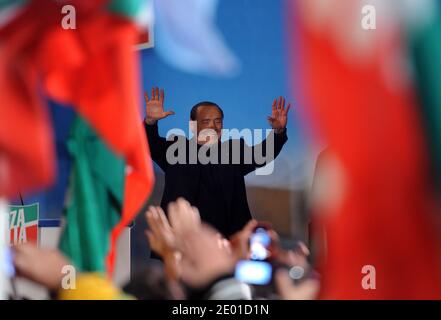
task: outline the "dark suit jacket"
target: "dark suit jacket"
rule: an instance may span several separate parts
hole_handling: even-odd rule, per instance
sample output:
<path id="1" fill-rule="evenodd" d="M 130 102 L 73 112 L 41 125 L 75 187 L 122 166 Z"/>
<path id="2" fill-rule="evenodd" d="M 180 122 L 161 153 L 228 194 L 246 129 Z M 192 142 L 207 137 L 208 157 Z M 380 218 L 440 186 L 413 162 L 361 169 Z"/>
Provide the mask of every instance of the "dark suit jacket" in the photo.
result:
<path id="1" fill-rule="evenodd" d="M 268 139 L 253 147 L 248 147 L 243 139 L 231 140 L 218 144 L 219 164 L 213 164 L 189 163 L 189 152 L 191 143 L 196 144 L 193 140 L 189 140 L 182 136 L 176 136 L 169 140 L 159 136 L 157 124 L 153 125 L 144 124 L 152 158 L 165 174 L 165 185 L 161 205 L 165 213 L 169 202 L 174 201 L 179 197 L 183 197 L 199 209 L 202 220 L 212 225 L 226 237 L 241 229 L 251 218 L 247 200 L 244 176 L 258 168 L 272 161 L 273 157 L 263 163 L 256 157 L 252 157 L 251 161 L 245 162 L 245 155 L 249 152 L 253 156 L 255 151 L 265 156 L 268 143 Z M 171 164 L 167 159 L 167 151 L 170 146 L 178 141 L 184 143 L 187 150 L 184 163 Z M 274 158 L 279 154 L 287 139 L 286 130 L 282 133 L 274 135 Z M 232 163 L 232 156 L 234 147 L 241 154 L 239 163 Z M 221 156 L 228 155 L 230 162 L 227 164 L 221 164 Z M 208 185 L 212 192 L 207 194 L 202 188 Z M 204 147 L 197 145 L 197 150 Z"/>

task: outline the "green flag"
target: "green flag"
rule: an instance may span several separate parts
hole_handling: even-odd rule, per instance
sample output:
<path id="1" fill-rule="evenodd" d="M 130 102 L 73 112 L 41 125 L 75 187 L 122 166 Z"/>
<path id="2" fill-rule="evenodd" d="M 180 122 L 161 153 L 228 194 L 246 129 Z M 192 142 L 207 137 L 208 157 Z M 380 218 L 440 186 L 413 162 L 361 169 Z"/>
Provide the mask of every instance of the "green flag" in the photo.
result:
<path id="1" fill-rule="evenodd" d="M 67 199 L 66 216 L 66 226 L 61 237 L 60 248 L 81 271 L 92 271 L 105 272 L 105 259 L 109 249 L 110 233 L 113 227 L 119 222 L 123 199 L 125 161 L 120 157 L 115 155 L 86 122 L 78 116 L 73 123 L 72 130 L 67 142 L 68 149 L 72 159 L 72 171 Z"/>
<path id="2" fill-rule="evenodd" d="M 138 15 L 145 4 L 146 1 L 142 0 L 111 0 L 109 3 L 109 10 L 124 16 L 131 17 L 135 17 Z"/>
<path id="3" fill-rule="evenodd" d="M 419 13 L 419 19 L 411 18 L 409 23 L 410 51 L 414 66 L 416 85 L 423 112 L 423 118 L 431 152 L 431 157 L 439 190 L 441 191 L 441 59 L 441 6 L 439 1 L 429 0 L 424 0 L 420 2 L 415 2 L 418 10 L 412 11 Z"/>

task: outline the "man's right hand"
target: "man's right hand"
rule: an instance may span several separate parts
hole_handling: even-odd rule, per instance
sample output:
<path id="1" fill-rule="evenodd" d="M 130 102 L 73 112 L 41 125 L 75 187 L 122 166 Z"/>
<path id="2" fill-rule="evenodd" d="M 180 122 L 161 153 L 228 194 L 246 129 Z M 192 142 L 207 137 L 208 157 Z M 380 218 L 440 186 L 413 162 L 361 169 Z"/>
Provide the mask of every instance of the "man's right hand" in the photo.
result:
<path id="1" fill-rule="evenodd" d="M 176 114 L 172 111 L 164 111 L 164 90 L 157 88 L 152 88 L 151 98 L 149 99 L 147 91 L 145 92 L 146 112 L 146 117 L 145 122 L 150 125 L 154 124 L 159 120 L 171 115 Z"/>

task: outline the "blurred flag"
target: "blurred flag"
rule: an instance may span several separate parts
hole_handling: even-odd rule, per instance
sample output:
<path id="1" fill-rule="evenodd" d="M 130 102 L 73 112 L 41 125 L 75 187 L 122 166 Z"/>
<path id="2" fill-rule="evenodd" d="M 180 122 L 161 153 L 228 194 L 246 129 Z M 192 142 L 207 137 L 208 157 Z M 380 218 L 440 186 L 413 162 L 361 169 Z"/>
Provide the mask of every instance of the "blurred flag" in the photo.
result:
<path id="1" fill-rule="evenodd" d="M 76 110 L 94 129 L 115 153 L 123 157 L 126 163 L 124 197 L 124 204 L 120 221 L 112 231 L 107 265 L 109 273 L 113 272 L 116 240 L 123 229 L 136 215 L 146 200 L 152 189 L 154 179 L 147 141 L 143 130 L 138 101 L 139 85 L 137 56 L 132 47 L 139 38 L 139 31 L 124 9 L 124 5 L 116 6 L 116 1 L 112 1 L 112 10 L 106 10 L 108 1 L 100 0 L 82 1 L 78 0 L 66 1 L 35 0 L 29 2 L 17 16 L 0 30 L 1 51 L 0 74 L 2 92 L 8 92 L 2 104 L 6 119 L 13 119 L 8 122 L 22 120 L 13 110 L 33 110 L 40 117 L 29 115 L 29 130 L 25 122 L 15 124 L 14 130 L 26 132 L 19 137 L 24 140 L 29 137 L 29 142 L 24 141 L 16 147 L 21 152 L 30 146 L 28 153 L 36 153 L 35 160 L 42 158 L 37 177 L 44 182 L 48 181 L 53 173 L 51 136 L 45 132 L 44 109 L 38 104 L 43 94 L 61 103 L 73 105 Z M 63 29 L 61 22 L 61 7 L 66 4 L 74 6 L 76 10 L 76 29 Z M 11 138 L 15 132 L 5 132 L 0 135 L 1 139 Z M 38 132 L 32 125 L 36 121 L 42 129 Z M 37 143 L 30 145 L 37 138 L 41 148 Z M 117 8 L 121 9 L 120 15 Z"/>
<path id="2" fill-rule="evenodd" d="M 15 31 L 0 28 L 0 89 L 2 93 L 2 101 L 0 108 L 0 195 L 10 198 L 16 197 L 19 191 L 27 191 L 45 187 L 52 183 L 54 176 L 54 153 L 52 143 L 52 135 L 48 115 L 37 95 L 38 89 L 35 82 L 35 71 L 31 62 L 23 58 L 19 66 L 15 63 L 19 58 L 17 54 L 21 51 L 26 51 L 29 44 L 25 38 L 26 31 L 14 30 Z M 0 5 L 0 26 L 8 25 L 23 9 L 24 1 L 6 1 Z M 30 94 L 31 89 L 35 94 Z M 28 27 L 32 28 L 31 22 Z"/>
<path id="3" fill-rule="evenodd" d="M 1 1 L 0 2 L 0 27 L 1 27 L 7 23 L 15 17 L 23 7 L 23 4 L 28 0 L 3 0 Z"/>
<path id="4" fill-rule="evenodd" d="M 116 156 L 113 152 L 81 117 L 77 117 L 74 121 L 71 132 L 67 142 L 68 149 L 72 159 L 72 171 L 67 199 L 66 218 L 67 226 L 61 237 L 60 248 L 82 272 L 90 271 L 105 272 L 105 258 L 109 249 L 110 239 L 109 234 L 120 219 L 120 213 L 122 209 L 123 199 L 125 168 L 124 158 Z"/>
<path id="5" fill-rule="evenodd" d="M 220 31 L 216 26 L 216 12 L 218 5 L 218 0 L 158 0 L 154 1 L 155 23 L 155 48 L 163 59 L 170 64 L 177 68 L 187 72 L 215 76 L 231 76 L 237 74 L 239 70 L 239 64 L 238 60 L 233 53 L 227 46 Z"/>
<path id="6" fill-rule="evenodd" d="M 323 270 L 322 299 L 404 299 L 441 298 L 441 274 L 439 232 L 435 222 L 436 199 L 430 178 L 428 151 L 422 126 L 420 107 L 417 103 L 415 85 L 411 76 L 404 25 L 400 15 L 401 1 L 302 0 L 290 3 L 291 17 L 289 22 L 297 34 L 296 54 L 301 60 L 301 69 L 292 72 L 302 79 L 311 118 L 328 144 L 333 157 L 327 164 L 328 178 L 327 193 L 323 193 L 319 214 L 327 229 L 327 252 Z M 376 14 L 376 30 L 364 30 L 361 25 L 363 4 L 375 4 Z"/>
<path id="7" fill-rule="evenodd" d="M 407 27 L 409 35 L 409 45 L 412 62 L 414 66 L 415 76 L 419 97 L 422 107 L 426 131 L 428 135 L 432 157 L 432 165 L 434 166 L 439 192 L 441 191 L 441 59 L 441 6 L 439 1 L 431 0 L 406 0 L 404 9 L 406 14 Z"/>
<path id="8" fill-rule="evenodd" d="M 11 259 L 9 243 L 7 243 L 7 232 L 9 228 L 9 215 L 8 204 L 4 198 L 0 197 L 0 300 L 6 300 L 8 297 L 9 279 L 11 275 L 11 272 L 9 272 L 12 266 L 12 259 Z"/>

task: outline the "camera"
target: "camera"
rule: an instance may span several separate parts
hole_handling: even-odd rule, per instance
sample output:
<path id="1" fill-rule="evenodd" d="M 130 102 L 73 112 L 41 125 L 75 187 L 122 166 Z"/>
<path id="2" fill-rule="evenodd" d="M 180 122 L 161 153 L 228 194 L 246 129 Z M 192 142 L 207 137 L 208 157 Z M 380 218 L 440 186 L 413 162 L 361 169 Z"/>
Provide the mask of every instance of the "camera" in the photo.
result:
<path id="1" fill-rule="evenodd" d="M 270 299 L 277 299 L 276 288 L 273 280 L 275 272 L 279 269 L 284 269 L 288 272 L 291 279 L 294 284 L 299 284 L 305 279 L 312 276 L 310 268 L 303 269 L 306 266 L 291 265 L 287 262 L 282 260 L 279 256 L 281 252 L 275 239 L 272 237 L 271 228 L 268 223 L 260 222 L 253 230 L 249 239 L 249 256 L 248 260 L 242 260 L 237 263 L 235 271 L 235 278 L 240 281 L 249 284 L 253 290 L 253 295 L 255 298 Z M 295 252 L 301 250 L 298 242 L 291 250 Z"/>
<path id="2" fill-rule="evenodd" d="M 250 256 L 248 260 L 240 260 L 236 266 L 235 273 L 236 279 L 243 282 L 254 285 L 268 285 L 271 283 L 273 274 L 273 266 L 272 262 L 274 253 L 274 243 L 269 232 L 270 228 L 268 224 L 263 223 L 259 223 L 253 230 L 249 240 Z"/>

